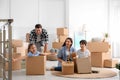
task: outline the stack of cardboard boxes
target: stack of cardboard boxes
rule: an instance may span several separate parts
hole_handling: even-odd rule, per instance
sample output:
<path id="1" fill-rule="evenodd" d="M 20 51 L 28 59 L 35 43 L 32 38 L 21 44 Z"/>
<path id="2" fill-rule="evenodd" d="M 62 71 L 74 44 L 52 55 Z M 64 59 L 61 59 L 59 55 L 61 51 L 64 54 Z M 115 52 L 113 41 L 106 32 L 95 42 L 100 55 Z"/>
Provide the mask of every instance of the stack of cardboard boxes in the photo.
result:
<path id="1" fill-rule="evenodd" d="M 112 60 L 111 54 L 111 50 L 110 46 L 108 42 L 88 42 L 87 48 L 90 50 L 91 54 L 91 65 L 94 67 L 107 67 L 105 66 L 106 64 L 108 68 L 109 67 L 112 67 L 112 65 L 109 65 L 108 67 L 108 64 L 114 64 L 114 68 L 115 66 L 116 61 L 114 60 Z M 105 61 L 106 60 L 108 61 Z"/>
<path id="2" fill-rule="evenodd" d="M 56 49 L 60 49 L 62 46 L 65 40 L 68 36 L 68 29 L 66 28 L 57 28 L 57 32 L 58 42 L 54 42 L 52 43 L 52 47 Z"/>
<path id="3" fill-rule="evenodd" d="M 21 41 L 23 40 L 18 40 L 14 39 L 12 41 L 12 45 L 13 49 L 12 47 L 13 52 L 12 53 L 12 57 L 16 59 L 22 56 L 25 56 L 27 52 L 28 43 Z M 21 69 L 21 60 L 19 60 L 17 61 L 12 63 L 12 70 L 17 70 Z M 8 70 L 8 63 L 6 63 L 6 70 Z M 7 58 L 9 54 L 6 52 L 6 56 Z"/>

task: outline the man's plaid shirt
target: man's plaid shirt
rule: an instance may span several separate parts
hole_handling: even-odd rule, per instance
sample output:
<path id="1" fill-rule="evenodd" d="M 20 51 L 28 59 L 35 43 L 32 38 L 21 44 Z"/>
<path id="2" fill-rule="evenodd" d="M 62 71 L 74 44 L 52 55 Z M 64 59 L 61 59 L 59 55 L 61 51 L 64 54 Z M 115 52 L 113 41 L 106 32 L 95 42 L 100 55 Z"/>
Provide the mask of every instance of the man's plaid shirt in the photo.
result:
<path id="1" fill-rule="evenodd" d="M 40 39 L 42 43 L 48 43 L 48 34 L 46 30 L 44 29 L 42 29 L 42 32 L 40 36 L 41 39 Z M 36 43 L 37 41 L 37 36 L 35 32 L 35 29 L 33 29 L 30 33 L 30 39 L 29 37 L 30 43 Z"/>

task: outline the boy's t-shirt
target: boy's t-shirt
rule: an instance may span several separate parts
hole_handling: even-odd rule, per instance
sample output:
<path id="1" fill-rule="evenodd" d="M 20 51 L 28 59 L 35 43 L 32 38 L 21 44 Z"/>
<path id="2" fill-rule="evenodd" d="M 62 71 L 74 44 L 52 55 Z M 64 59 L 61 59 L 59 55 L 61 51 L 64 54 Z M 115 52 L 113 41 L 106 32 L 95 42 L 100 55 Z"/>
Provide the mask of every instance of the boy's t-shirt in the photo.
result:
<path id="1" fill-rule="evenodd" d="M 34 54 L 30 52 L 28 52 L 28 56 L 39 56 L 40 54 L 40 52 L 38 51 Z"/>
<path id="2" fill-rule="evenodd" d="M 87 48 L 83 53 L 83 50 L 82 52 L 80 48 L 77 52 L 77 54 L 78 58 L 82 58 L 90 56 L 90 52 Z"/>

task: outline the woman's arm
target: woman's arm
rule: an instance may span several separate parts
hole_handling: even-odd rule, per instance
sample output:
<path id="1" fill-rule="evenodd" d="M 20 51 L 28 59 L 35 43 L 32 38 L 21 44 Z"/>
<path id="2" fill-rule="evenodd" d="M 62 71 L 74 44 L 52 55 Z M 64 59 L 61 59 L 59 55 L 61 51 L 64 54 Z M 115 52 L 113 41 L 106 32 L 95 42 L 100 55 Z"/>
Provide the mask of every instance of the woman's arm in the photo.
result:
<path id="1" fill-rule="evenodd" d="M 62 63 L 63 62 L 65 61 L 63 60 L 59 58 L 58 57 L 58 61 Z"/>

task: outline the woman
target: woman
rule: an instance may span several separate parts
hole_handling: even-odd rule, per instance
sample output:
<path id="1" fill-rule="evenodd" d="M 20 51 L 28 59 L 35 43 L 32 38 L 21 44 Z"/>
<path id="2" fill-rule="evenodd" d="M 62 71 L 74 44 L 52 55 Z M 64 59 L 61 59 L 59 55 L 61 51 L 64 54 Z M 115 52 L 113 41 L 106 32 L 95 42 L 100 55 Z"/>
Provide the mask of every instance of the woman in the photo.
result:
<path id="1" fill-rule="evenodd" d="M 71 61 L 72 60 L 72 56 L 70 56 L 72 53 L 76 51 L 72 46 L 73 43 L 72 38 L 68 37 L 68 39 L 67 37 L 62 47 L 59 51 L 57 56 L 58 58 L 58 66 L 51 69 L 51 70 L 60 71 L 62 70 L 62 66 L 61 63 L 65 61 L 70 60 Z"/>

